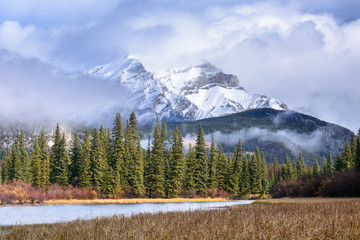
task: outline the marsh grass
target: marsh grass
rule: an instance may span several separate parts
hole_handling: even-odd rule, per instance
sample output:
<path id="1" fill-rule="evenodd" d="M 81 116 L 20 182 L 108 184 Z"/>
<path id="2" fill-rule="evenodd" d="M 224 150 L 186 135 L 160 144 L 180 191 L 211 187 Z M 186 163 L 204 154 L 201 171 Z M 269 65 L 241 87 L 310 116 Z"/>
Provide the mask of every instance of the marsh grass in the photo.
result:
<path id="1" fill-rule="evenodd" d="M 141 214 L 130 217 L 121 217 L 102 218 L 86 221 L 80 220 L 73 222 L 49 225 L 21 226 L 14 227 L 10 233 L 0 237 L 0 239 L 121 239 L 360 239 L 360 199 L 320 199 L 286 199 L 261 201 L 256 204 L 246 205 L 240 205 L 223 209 L 205 211 Z"/>

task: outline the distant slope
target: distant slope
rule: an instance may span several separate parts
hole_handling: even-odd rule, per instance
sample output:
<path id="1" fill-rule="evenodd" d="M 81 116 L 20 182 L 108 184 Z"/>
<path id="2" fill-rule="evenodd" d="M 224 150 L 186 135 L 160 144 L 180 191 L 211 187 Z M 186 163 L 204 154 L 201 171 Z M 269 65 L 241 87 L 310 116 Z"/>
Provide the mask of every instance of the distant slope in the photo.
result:
<path id="1" fill-rule="evenodd" d="M 192 122 L 180 123 L 167 123 L 169 134 L 171 134 L 176 125 L 179 127 L 182 133 L 185 138 L 194 138 L 200 123 L 209 140 L 211 134 L 213 134 L 216 142 L 223 144 L 226 151 L 232 151 L 234 146 L 239 138 L 242 138 L 245 151 L 255 151 L 257 146 L 264 151 L 268 161 L 272 162 L 274 157 L 283 162 L 287 153 L 293 160 L 297 159 L 298 154 L 301 150 L 307 163 L 313 163 L 316 158 L 321 163 L 322 157 L 327 156 L 330 150 L 334 155 L 337 151 L 341 152 L 345 142 L 350 140 L 352 132 L 346 128 L 320 120 L 314 117 L 293 111 L 282 111 L 266 108 L 262 109 L 257 109 L 215 118 L 210 118 Z M 149 126 L 141 128 L 142 130 L 149 129 Z"/>

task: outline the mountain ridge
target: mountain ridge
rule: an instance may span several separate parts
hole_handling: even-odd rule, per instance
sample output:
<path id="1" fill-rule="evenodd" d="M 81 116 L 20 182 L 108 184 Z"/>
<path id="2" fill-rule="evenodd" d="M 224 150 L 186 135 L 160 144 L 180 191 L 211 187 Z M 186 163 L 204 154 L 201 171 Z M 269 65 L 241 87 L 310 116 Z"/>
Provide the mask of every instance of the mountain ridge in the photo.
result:
<path id="1" fill-rule="evenodd" d="M 158 118 L 171 122 L 186 121 L 192 121 L 211 117 L 215 117 L 257 108 L 269 107 L 280 110 L 284 110 L 288 109 L 286 104 L 276 99 L 259 94 L 252 94 L 246 91 L 241 85 L 237 76 L 230 74 L 226 74 L 205 60 L 203 63 L 182 68 L 160 71 L 152 73 L 147 71 L 143 64 L 138 60 L 127 56 L 123 58 L 118 58 L 106 64 L 97 66 L 87 72 L 88 75 L 104 81 L 110 81 L 128 88 L 132 95 L 128 102 L 134 106 L 133 109 L 138 116 L 139 122 L 150 122 Z"/>

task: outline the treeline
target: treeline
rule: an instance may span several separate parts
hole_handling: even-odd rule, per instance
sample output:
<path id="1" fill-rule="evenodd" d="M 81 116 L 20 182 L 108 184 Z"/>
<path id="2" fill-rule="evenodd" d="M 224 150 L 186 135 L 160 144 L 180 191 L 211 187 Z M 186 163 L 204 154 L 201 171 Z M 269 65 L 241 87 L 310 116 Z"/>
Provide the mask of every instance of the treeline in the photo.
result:
<path id="1" fill-rule="evenodd" d="M 257 193 L 265 193 L 269 191 L 270 184 L 264 154 L 258 150 L 251 156 L 244 156 L 240 139 L 233 153 L 225 155 L 220 145 L 216 146 L 213 138 L 209 150 L 206 144 L 201 124 L 199 127 L 195 146 L 190 145 L 186 155 L 185 152 L 181 132 L 176 128 L 171 137 L 170 143 L 167 142 L 167 131 L 165 122 L 155 124 L 153 136 L 151 143 L 146 150 L 141 148 L 136 117 L 133 112 L 126 121 L 124 134 L 121 114 L 116 114 L 113 128 L 109 129 L 101 126 L 100 130 L 94 128 L 90 133 L 86 130 L 83 142 L 75 132 L 70 149 L 67 151 L 65 135 L 61 133 L 59 124 L 56 129 L 52 140 L 53 144 L 50 149 L 43 130 L 39 137 L 35 138 L 30 157 L 25 146 L 23 132 L 16 141 L 11 150 L 7 151 L 2 167 L 1 178 L 4 183 L 18 180 L 31 183 L 35 186 L 45 189 L 49 189 L 50 184 L 58 184 L 62 186 L 74 186 L 86 189 L 95 189 L 98 193 L 111 197 L 121 196 L 136 197 L 170 197 L 202 195 L 215 196 L 219 194 L 225 195 L 229 193 L 233 195 L 239 195 L 246 192 Z"/>
<path id="2" fill-rule="evenodd" d="M 274 197 L 313 197 L 317 196 L 328 197 L 349 197 L 360 196 L 360 131 L 359 129 L 358 136 L 352 135 L 350 143 L 346 142 L 341 155 L 338 151 L 334 164 L 334 161 L 330 152 L 327 158 L 323 158 L 321 168 L 317 160 L 315 162 L 312 168 L 304 168 L 302 156 L 300 152 L 299 160 L 296 164 L 292 162 L 286 157 L 286 163 L 280 167 L 275 162 L 270 168 L 271 175 L 275 183 L 271 190 L 271 195 Z"/>
<path id="3" fill-rule="evenodd" d="M 257 194 L 262 195 L 268 193 L 272 187 L 280 183 L 303 178 L 312 178 L 337 171 L 360 170 L 360 139 L 354 135 L 350 144 L 346 143 L 342 154 L 338 153 L 334 163 L 330 152 L 328 158 L 324 158 L 321 165 L 316 161 L 312 167 L 306 166 L 301 152 L 296 162 L 291 161 L 287 156 L 284 164 L 279 164 L 275 158 L 273 164 L 267 165 L 264 153 L 258 149 L 250 155 L 244 153 L 240 138 L 232 153 L 224 153 L 221 145 L 216 145 L 213 138 L 209 147 L 205 141 L 201 125 L 198 126 L 197 138 L 195 146 L 189 145 L 185 155 L 182 133 L 176 128 L 169 139 L 165 122 L 156 122 L 152 138 L 146 150 L 141 147 L 136 116 L 133 112 L 125 124 L 125 133 L 121 115 L 117 113 L 115 117 L 112 129 L 102 127 L 92 129 L 90 133 L 87 129 L 81 141 L 78 133 L 74 133 L 73 140 L 69 149 L 67 149 L 65 136 L 61 132 L 58 124 L 52 138 L 53 145 L 49 149 L 44 131 L 34 141 L 30 157 L 25 146 L 23 131 L 15 142 L 11 150 L 7 150 L 1 169 L 1 179 L 3 183 L 18 181 L 30 183 L 35 187 L 48 190 L 51 184 L 56 184 L 96 190 L 98 194 L 109 197 L 132 197 L 169 198 L 181 196 L 187 197 L 202 196 L 247 196 L 251 194 Z"/>

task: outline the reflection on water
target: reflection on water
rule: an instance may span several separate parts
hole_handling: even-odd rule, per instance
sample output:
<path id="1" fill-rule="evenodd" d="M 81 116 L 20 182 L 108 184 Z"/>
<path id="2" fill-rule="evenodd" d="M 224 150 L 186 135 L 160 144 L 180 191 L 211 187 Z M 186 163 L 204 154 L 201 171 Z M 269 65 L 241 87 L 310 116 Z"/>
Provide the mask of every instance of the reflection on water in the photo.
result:
<path id="1" fill-rule="evenodd" d="M 207 209 L 216 208 L 241 204 L 249 204 L 253 201 L 240 200 L 238 201 L 216 202 L 199 202 L 193 203 L 189 202 L 185 203 L 153 203 L 131 204 L 111 204 L 89 205 L 55 205 L 33 206 L 12 206 L 0 207 L 0 226 L 52 223 L 71 221 L 79 219 L 89 219 L 108 216 L 119 215 L 129 216 L 134 214 L 143 213 L 171 212 L 176 211 L 191 211 L 201 209 Z"/>

